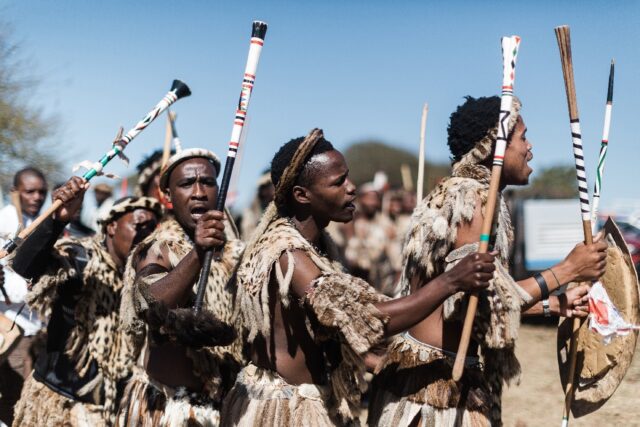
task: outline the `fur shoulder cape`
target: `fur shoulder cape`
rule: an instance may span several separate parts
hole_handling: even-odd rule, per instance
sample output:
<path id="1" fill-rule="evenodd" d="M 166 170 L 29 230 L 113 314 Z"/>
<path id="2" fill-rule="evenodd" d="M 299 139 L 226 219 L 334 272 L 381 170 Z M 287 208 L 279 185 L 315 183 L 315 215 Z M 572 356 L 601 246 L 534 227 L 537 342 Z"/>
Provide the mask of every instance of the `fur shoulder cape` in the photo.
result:
<path id="1" fill-rule="evenodd" d="M 339 347 L 332 350 L 325 346 L 325 353 L 334 351 L 324 359 L 328 360 L 327 375 L 332 392 L 327 404 L 330 411 L 346 423 L 357 418 L 361 394 L 365 391 L 363 354 L 383 338 L 387 318 L 373 304 L 387 299 L 362 280 L 344 273 L 341 265 L 337 261 L 337 251 L 329 236 L 323 232 L 321 239 L 324 249 L 331 255 L 324 255 L 304 238 L 287 218 L 278 218 L 269 224 L 265 231 L 244 254 L 238 272 L 238 300 L 237 309 L 250 343 L 260 334 L 268 341 L 271 334 L 271 314 L 269 310 L 269 284 L 274 273 L 278 287 L 276 294 L 284 307 L 292 303 L 291 281 L 295 267 L 293 251 L 303 251 L 316 265 L 323 274 L 312 282 L 303 303 L 311 310 L 319 325 L 315 326 L 307 321 L 307 330 L 318 342 L 331 341 L 338 343 Z M 283 273 L 278 259 L 284 254 L 288 257 L 288 269 Z"/>
<path id="2" fill-rule="evenodd" d="M 462 163 L 454 166 L 453 175 L 442 182 L 421 202 L 414 212 L 404 249 L 404 265 L 401 279 L 404 294 L 410 293 L 410 278 L 423 271 L 428 281 L 452 267 L 465 256 L 478 250 L 477 244 L 463 246 L 454 250 L 458 227 L 472 220 L 478 200 L 482 204 L 481 209 L 484 214 L 488 193 L 490 171 L 482 165 Z M 480 346 L 485 366 L 485 378 L 496 400 L 493 406 L 499 410 L 499 406 L 502 383 L 519 378 L 520 366 L 515 355 L 515 344 L 520 323 L 521 307 L 532 298 L 511 278 L 507 271 L 513 236 L 509 213 L 503 198 L 500 194 L 491 235 L 492 248 L 497 251 L 496 272 L 489 288 L 481 292 L 477 314 L 472 334 Z M 467 299 L 464 293 L 459 293 L 447 299 L 444 304 L 444 320 L 460 320 L 465 316 Z M 500 418 L 494 414 L 493 419 Z"/>
<path id="3" fill-rule="evenodd" d="M 114 261 L 102 243 L 101 234 L 95 237 L 82 239 L 61 239 L 54 247 L 54 260 L 28 293 L 26 299 L 29 306 L 45 317 L 49 315 L 57 297 L 58 287 L 79 274 L 73 266 L 74 246 L 81 246 L 86 250 L 88 261 L 82 273 L 83 285 L 75 309 L 74 315 L 76 323 L 67 342 L 66 354 L 76 363 L 76 368 L 81 375 L 85 375 L 93 359 L 97 362 L 100 373 L 93 382 L 86 386 L 94 390 L 103 385 L 105 393 L 105 410 L 115 416 L 116 406 L 116 382 L 130 374 L 130 364 L 126 359 L 126 355 L 118 350 L 127 345 L 127 337 L 118 331 L 122 278 Z M 83 395 L 91 389 L 82 390 Z"/>
<path id="4" fill-rule="evenodd" d="M 172 270 L 193 248 L 194 244 L 186 234 L 178 222 L 173 218 L 169 218 L 161 223 L 156 230 L 135 248 L 128 260 L 124 276 L 124 286 L 120 313 L 122 321 L 121 328 L 133 337 L 134 342 L 133 346 L 134 360 L 138 357 L 144 343 L 147 333 L 146 322 L 144 314 L 149 307 L 144 287 L 164 277 L 168 272 L 157 273 L 136 279 L 138 262 L 149 252 L 159 256 L 166 254 Z M 221 260 L 212 262 L 204 302 L 204 307 L 209 310 L 221 321 L 228 324 L 234 324 L 234 302 L 236 291 L 235 282 L 232 278 L 245 245 L 240 240 L 232 239 L 227 241 L 224 247 Z M 218 354 L 221 358 L 230 353 L 237 361 L 241 360 L 239 343 L 226 347 L 217 347 L 205 350 Z M 198 284 L 194 283 L 194 295 Z"/>

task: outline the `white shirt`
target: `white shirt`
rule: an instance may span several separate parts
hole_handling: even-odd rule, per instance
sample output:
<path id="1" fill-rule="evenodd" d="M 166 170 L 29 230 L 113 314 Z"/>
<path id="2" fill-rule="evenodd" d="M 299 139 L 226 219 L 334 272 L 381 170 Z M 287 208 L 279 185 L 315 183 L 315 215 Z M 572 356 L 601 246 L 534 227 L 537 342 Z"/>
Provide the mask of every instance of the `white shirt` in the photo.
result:
<path id="1" fill-rule="evenodd" d="M 12 303 L 8 305 L 0 292 L 0 310 L 4 315 L 13 320 L 24 330 L 25 337 L 34 335 L 42 328 L 43 324 L 34 313 L 25 306 L 19 316 L 17 314 L 24 302 L 25 297 L 28 291 L 26 279 L 4 266 L 6 265 L 5 258 L 0 262 L 3 266 L 5 277 L 4 287 Z M 7 240 L 15 235 L 19 225 L 17 211 L 13 205 L 8 205 L 0 210 L 0 245 L 4 245 Z M 26 228 L 35 218 L 29 216 L 23 213 L 23 221 Z"/>

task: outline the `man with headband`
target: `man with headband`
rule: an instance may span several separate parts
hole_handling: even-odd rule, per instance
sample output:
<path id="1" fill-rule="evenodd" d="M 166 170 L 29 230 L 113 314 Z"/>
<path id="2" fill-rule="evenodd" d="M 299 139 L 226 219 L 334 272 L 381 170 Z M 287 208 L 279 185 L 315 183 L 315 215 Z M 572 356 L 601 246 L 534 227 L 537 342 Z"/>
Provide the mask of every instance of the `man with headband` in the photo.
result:
<path id="1" fill-rule="evenodd" d="M 64 425 L 79 426 L 90 425 L 94 426 L 109 425 L 114 422 L 121 382 L 129 375 L 129 339 L 118 331 L 120 298 L 123 274 L 127 257 L 133 246 L 146 237 L 155 229 L 163 210 L 157 202 L 149 198 L 125 198 L 115 202 L 108 214 L 101 222 L 98 234 L 90 238 L 57 240 L 64 228 L 81 206 L 88 183 L 80 177 L 73 177 L 53 193 L 54 200 L 61 200 L 63 205 L 27 238 L 17 250 L 12 264 L 15 271 L 32 281 L 26 300 L 30 307 L 48 319 L 46 348 L 36 361 L 33 372 L 24 385 L 21 397 L 15 409 L 14 425 L 25 426 Z"/>
<path id="2" fill-rule="evenodd" d="M 452 369 L 461 335 L 467 297 L 461 292 L 449 298 L 428 317 L 392 342 L 374 380 L 369 410 L 369 424 L 373 426 L 389 426 L 418 424 L 432 426 L 501 426 L 501 394 L 503 383 L 519 378 L 520 367 L 514 351 L 522 313 L 570 317 L 587 315 L 586 299 L 587 285 L 576 287 L 559 296 L 548 296 L 551 291 L 566 283 L 592 281 L 604 273 L 606 243 L 576 246 L 564 261 L 528 279 L 516 282 L 507 271 L 513 238 L 510 216 L 500 192 L 490 243 L 496 253 L 495 274 L 487 290 L 481 292 L 463 375 L 457 383 L 452 378 Z M 467 97 L 466 102 L 451 115 L 448 131 L 448 144 L 453 158 L 452 175 L 441 182 L 419 205 L 413 215 L 404 250 L 404 263 L 401 282 L 405 294 L 415 294 L 425 288 L 411 279 L 424 276 L 427 281 L 449 270 L 467 254 L 477 251 L 485 204 L 489 193 L 490 170 L 497 133 L 500 97 L 477 98 Z M 526 136 L 526 127 L 520 113 L 521 102 L 514 96 L 508 129 L 509 135 L 500 182 L 501 190 L 507 185 L 526 185 L 532 170 L 528 163 L 532 159 L 531 146 Z"/>
<path id="3" fill-rule="evenodd" d="M 174 217 L 166 219 L 151 236 L 138 246 L 130 258 L 127 268 L 121 313 L 124 329 L 136 336 L 136 348 L 142 351 L 141 363 L 127 387 L 119 410 L 117 422 L 119 426 L 172 426 L 176 425 L 205 426 L 218 425 L 220 404 L 225 391 L 229 389 L 239 368 L 241 353 L 239 341 L 234 342 L 233 317 L 234 284 L 229 282 L 243 248 L 241 241 L 229 237 L 225 230 L 223 213 L 215 211 L 218 188 L 216 180 L 220 170 L 220 162 L 215 154 L 207 150 L 194 148 L 184 150 L 170 158 L 160 177 L 160 187 L 168 196 L 173 206 Z M 220 346 L 206 347 L 184 345 L 185 340 L 193 338 L 190 334 L 202 329 L 202 324 L 192 325 L 181 332 L 181 338 L 168 332 L 166 318 L 181 321 L 181 316 L 190 316 L 195 294 L 195 285 L 199 276 L 205 251 L 215 249 L 220 251 L 218 258 L 212 263 L 204 300 L 204 309 L 217 317 L 217 324 L 209 325 L 210 335 Z"/>
<path id="4" fill-rule="evenodd" d="M 276 189 L 275 200 L 268 208 L 244 253 L 238 271 L 238 293 L 237 308 L 252 360 L 240 373 L 223 406 L 222 425 L 255 426 L 352 425 L 357 423 L 364 383 L 364 357 L 371 347 L 387 337 L 403 331 L 420 321 L 450 295 L 460 290 L 478 290 L 487 286 L 493 272 L 493 254 L 471 254 L 457 267 L 433 280 L 436 284 L 408 297 L 392 300 L 377 292 L 364 281 L 345 273 L 336 259 L 335 247 L 324 230 L 330 221 L 347 222 L 353 219 L 355 187 L 348 178 L 348 169 L 343 156 L 324 138 L 321 130 L 315 129 L 305 138 L 292 139 L 278 151 L 271 164 L 271 176 Z M 477 270 L 479 277 L 472 277 Z"/>

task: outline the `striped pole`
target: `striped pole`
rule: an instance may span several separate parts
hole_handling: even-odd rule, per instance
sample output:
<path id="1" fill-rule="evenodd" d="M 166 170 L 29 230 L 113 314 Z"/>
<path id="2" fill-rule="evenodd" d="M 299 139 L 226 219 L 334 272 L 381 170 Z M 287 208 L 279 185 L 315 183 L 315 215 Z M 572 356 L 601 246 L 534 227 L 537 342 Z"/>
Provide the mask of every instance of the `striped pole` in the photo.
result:
<path id="1" fill-rule="evenodd" d="M 567 98 L 575 163 L 578 185 L 585 244 L 592 244 L 593 240 L 591 220 L 591 213 L 585 168 L 584 157 L 574 78 L 572 60 L 570 30 L 568 26 L 560 26 L 555 28 L 555 32 L 559 48 Z M 574 318 L 572 324 L 572 334 L 570 342 L 569 365 L 568 379 L 565 389 L 565 403 L 563 411 L 562 427 L 568 426 L 571 406 L 573 400 L 575 375 L 577 358 L 577 336 L 582 321 L 578 318 Z"/>
<path id="2" fill-rule="evenodd" d="M 85 180 L 89 181 L 94 177 L 102 172 L 103 168 L 116 156 L 123 156 L 123 152 L 127 145 L 165 110 L 179 99 L 190 95 L 191 93 L 187 85 L 179 80 L 174 80 L 171 89 L 153 109 L 130 130 L 123 136 L 114 142 L 111 150 L 104 154 L 100 160 L 94 163 L 90 169 L 82 176 Z M 30 226 L 21 231 L 14 239 L 9 239 L 0 252 L 0 260 L 15 250 L 21 241 L 28 237 L 42 222 L 62 206 L 62 201 L 56 200 L 48 209 L 32 222 Z"/>
<path id="3" fill-rule="evenodd" d="M 515 65 L 521 39 L 519 36 L 502 37 L 501 42 L 503 58 L 503 76 L 502 91 L 498 125 L 498 130 L 490 181 L 488 197 L 485 208 L 478 253 L 488 253 L 490 236 L 499 189 L 501 174 L 508 137 L 508 128 L 513 100 L 513 89 L 515 77 Z M 454 381 L 459 381 L 463 373 L 466 356 L 471 336 L 473 324 L 478 304 L 478 293 L 471 293 L 469 300 L 463 326 L 462 334 L 455 360 L 452 375 Z"/>
<path id="4" fill-rule="evenodd" d="M 267 29 L 267 24 L 260 21 L 254 21 L 252 25 L 252 32 L 248 57 L 243 78 L 242 86 L 231 134 L 223 176 L 220 186 L 216 206 L 216 210 L 223 211 L 229 186 L 231 180 L 234 163 L 238 152 L 251 96 L 255 81 L 256 73 Z M 200 312 L 202 307 L 206 286 L 208 279 L 211 263 L 213 259 L 213 251 L 209 250 L 205 254 L 197 288 L 196 298 L 194 306 L 194 310 L 196 314 Z"/>
<path id="5" fill-rule="evenodd" d="M 610 71 L 608 85 L 607 99 L 605 109 L 605 113 L 603 133 L 600 149 L 598 164 L 594 189 L 592 213 L 593 231 L 595 233 L 597 225 L 597 218 L 599 206 L 604 167 L 608 146 L 612 107 L 614 75 L 614 60 L 612 59 L 610 67 Z"/>

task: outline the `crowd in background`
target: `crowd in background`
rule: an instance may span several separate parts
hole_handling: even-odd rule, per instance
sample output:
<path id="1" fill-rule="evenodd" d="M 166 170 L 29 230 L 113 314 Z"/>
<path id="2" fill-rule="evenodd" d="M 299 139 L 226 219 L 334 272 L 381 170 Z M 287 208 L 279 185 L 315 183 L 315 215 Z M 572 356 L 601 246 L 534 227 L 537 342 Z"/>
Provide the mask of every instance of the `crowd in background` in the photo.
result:
<path id="1" fill-rule="evenodd" d="M 367 281 L 382 293 L 392 297 L 400 294 L 397 285 L 401 273 L 402 241 L 409 225 L 410 216 L 416 204 L 416 198 L 413 192 L 390 188 L 384 174 L 377 174 L 376 179 L 359 186 L 357 194 L 357 208 L 354 220 L 346 224 L 331 223 L 327 230 L 338 246 L 343 263 L 353 274 Z M 10 425 L 14 405 L 19 397 L 23 381 L 29 376 L 38 353 L 44 344 L 46 319 L 41 319 L 24 304 L 29 284 L 21 277 L 7 268 L 3 268 L 0 274 L 4 283 L 4 292 L 0 297 L 1 325 L 5 331 L 12 327 L 21 331 L 22 338 L 9 352 L 0 345 L 0 426 L 3 422 Z M 49 190 L 47 178 L 37 168 L 27 167 L 16 173 L 12 184 L 11 201 L 0 210 L 0 245 L 4 243 L 21 229 L 30 225 L 43 210 Z M 66 227 L 63 236 L 80 238 L 94 235 L 99 229 L 98 220 L 106 214 L 114 203 L 114 188 L 106 183 L 96 184 L 85 199 L 81 210 Z M 256 184 L 256 194 L 250 205 L 234 218 L 244 241 L 249 240 L 262 214 L 274 196 L 274 189 L 270 179 L 269 171 L 265 171 Z"/>

